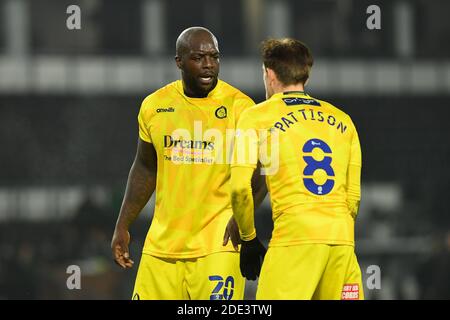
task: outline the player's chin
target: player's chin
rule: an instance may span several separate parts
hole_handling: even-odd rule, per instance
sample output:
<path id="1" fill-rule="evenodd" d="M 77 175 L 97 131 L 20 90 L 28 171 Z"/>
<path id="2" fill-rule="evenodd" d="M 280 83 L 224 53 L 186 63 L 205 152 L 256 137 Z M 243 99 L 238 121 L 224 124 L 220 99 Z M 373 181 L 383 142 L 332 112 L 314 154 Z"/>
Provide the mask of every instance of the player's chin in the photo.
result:
<path id="1" fill-rule="evenodd" d="M 211 91 L 215 86 L 217 83 L 217 78 L 211 78 L 211 80 L 210 81 L 206 81 L 200 80 L 197 82 L 198 87 L 202 92 L 207 93 Z"/>

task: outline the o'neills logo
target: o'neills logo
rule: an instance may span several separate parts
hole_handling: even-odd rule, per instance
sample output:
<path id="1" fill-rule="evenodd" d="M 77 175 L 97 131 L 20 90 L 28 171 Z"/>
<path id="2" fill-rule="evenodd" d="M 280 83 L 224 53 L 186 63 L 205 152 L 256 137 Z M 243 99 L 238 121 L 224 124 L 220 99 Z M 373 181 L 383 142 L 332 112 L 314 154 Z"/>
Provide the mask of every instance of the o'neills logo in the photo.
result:
<path id="1" fill-rule="evenodd" d="M 173 112 L 176 110 L 172 107 L 168 107 L 170 108 L 159 108 L 155 111 L 158 113 L 163 112 Z"/>
<path id="2" fill-rule="evenodd" d="M 173 139 L 173 137 L 169 135 L 165 135 L 164 138 L 164 147 L 166 148 L 177 147 L 191 149 L 193 149 L 214 150 L 214 142 L 209 141 L 193 140 L 188 140 L 176 139 L 178 140 Z"/>

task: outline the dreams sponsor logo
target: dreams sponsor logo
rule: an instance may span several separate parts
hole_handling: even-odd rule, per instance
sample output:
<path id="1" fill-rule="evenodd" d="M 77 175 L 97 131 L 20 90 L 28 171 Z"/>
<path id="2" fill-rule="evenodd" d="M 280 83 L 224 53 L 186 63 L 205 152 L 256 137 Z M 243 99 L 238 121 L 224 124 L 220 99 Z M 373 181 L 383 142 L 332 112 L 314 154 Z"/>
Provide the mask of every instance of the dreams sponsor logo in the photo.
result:
<path id="1" fill-rule="evenodd" d="M 166 148 L 179 147 L 185 149 L 185 148 L 189 149 L 193 149 L 210 150 L 210 151 L 214 150 L 214 142 L 211 141 L 193 140 L 174 139 L 172 136 L 168 135 L 164 135 L 164 147 Z"/>

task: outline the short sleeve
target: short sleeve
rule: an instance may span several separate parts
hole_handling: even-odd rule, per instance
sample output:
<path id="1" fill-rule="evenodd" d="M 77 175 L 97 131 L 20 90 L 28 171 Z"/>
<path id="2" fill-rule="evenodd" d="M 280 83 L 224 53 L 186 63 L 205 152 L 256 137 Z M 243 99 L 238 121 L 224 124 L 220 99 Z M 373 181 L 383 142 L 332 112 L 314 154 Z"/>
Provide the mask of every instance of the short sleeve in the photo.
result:
<path id="1" fill-rule="evenodd" d="M 245 111 L 239 120 L 237 125 L 234 143 L 233 154 L 233 161 L 231 166 L 243 166 L 256 168 L 258 160 L 259 144 L 259 140 L 257 128 L 250 114 L 249 110 Z"/>
<path id="2" fill-rule="evenodd" d="M 236 123 L 238 122 L 243 111 L 255 105 L 254 101 L 250 98 L 248 96 L 242 95 L 242 97 L 240 97 L 237 99 L 236 100 L 236 105 L 235 109 L 236 115 Z"/>
<path id="3" fill-rule="evenodd" d="M 144 100 L 141 106 L 138 116 L 139 131 L 139 135 L 140 139 L 149 143 L 152 143 L 151 136 L 149 130 L 149 124 L 148 113 L 147 109 L 146 100 Z"/>

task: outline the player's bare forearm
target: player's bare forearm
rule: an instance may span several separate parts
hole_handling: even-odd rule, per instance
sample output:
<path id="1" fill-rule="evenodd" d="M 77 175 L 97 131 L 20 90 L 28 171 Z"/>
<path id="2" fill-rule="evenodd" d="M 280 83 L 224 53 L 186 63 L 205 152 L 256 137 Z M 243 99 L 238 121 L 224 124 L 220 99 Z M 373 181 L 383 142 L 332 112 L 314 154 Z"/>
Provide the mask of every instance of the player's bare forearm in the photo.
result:
<path id="1" fill-rule="evenodd" d="M 156 171 L 157 161 L 156 152 L 152 144 L 139 139 L 136 156 L 130 171 L 124 198 L 111 242 L 112 255 L 116 263 L 125 269 L 132 267 L 134 263 L 130 256 L 129 252 L 130 234 L 128 230 L 130 226 L 137 217 L 150 198 L 156 186 Z"/>
<path id="2" fill-rule="evenodd" d="M 129 174 L 125 194 L 118 218 L 116 227 L 128 229 L 131 224 L 133 223 L 149 200 L 155 189 L 156 183 L 156 152 L 152 144 L 139 140 L 138 145 L 138 150 Z"/>
<path id="3" fill-rule="evenodd" d="M 134 163 L 130 171 L 125 194 L 118 218 L 117 225 L 128 229 L 129 227 L 135 220 L 150 198 L 155 188 L 156 180 L 156 176 L 152 175 L 150 171 L 140 164 Z"/>

